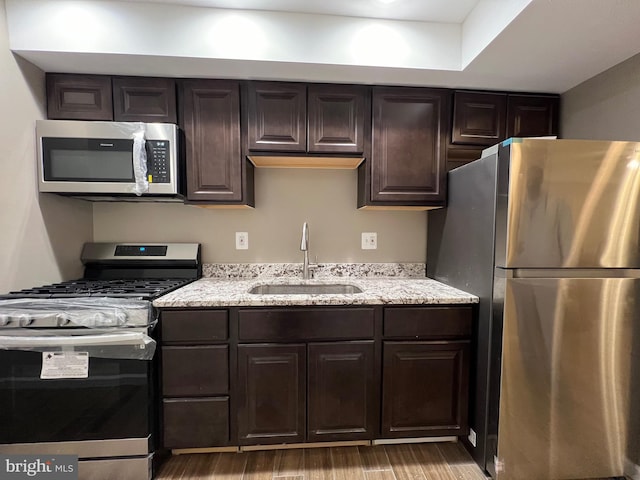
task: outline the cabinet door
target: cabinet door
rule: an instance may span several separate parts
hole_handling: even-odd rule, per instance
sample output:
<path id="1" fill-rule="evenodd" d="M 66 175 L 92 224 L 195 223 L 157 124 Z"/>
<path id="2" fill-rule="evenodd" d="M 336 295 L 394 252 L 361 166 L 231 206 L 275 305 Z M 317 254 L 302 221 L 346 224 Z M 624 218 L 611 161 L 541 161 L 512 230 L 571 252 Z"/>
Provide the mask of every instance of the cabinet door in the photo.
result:
<path id="1" fill-rule="evenodd" d="M 364 140 L 365 120 L 370 114 L 369 88 L 362 86 L 338 85 L 309 85 L 308 90 L 308 151 L 312 153 L 334 153 L 361 154 L 364 150 Z"/>
<path id="2" fill-rule="evenodd" d="M 239 83 L 234 81 L 202 80 L 188 80 L 181 83 L 182 125 L 185 139 L 187 181 L 187 199 L 197 201 L 210 201 L 224 203 L 240 203 L 243 198 L 243 165 L 240 147 L 240 126 Z"/>
<path id="3" fill-rule="evenodd" d="M 109 121 L 113 120 L 111 77 L 99 75 L 46 74 L 47 103 L 48 119 L 85 120 L 98 120 Z"/>
<path id="4" fill-rule="evenodd" d="M 293 83 L 265 82 L 250 82 L 248 86 L 248 104 L 247 117 L 248 135 L 248 147 L 250 151 L 306 152 L 306 85 Z"/>
<path id="5" fill-rule="evenodd" d="M 218 345 L 214 346 L 162 346 L 162 375 L 163 383 L 162 388 L 164 396 L 210 396 L 227 393 L 229 388 L 228 345 Z"/>
<path id="6" fill-rule="evenodd" d="M 505 138 L 506 117 L 506 108 L 507 98 L 506 94 L 500 94 L 476 92 L 454 92 L 454 111 L 452 135 L 452 144 L 459 144 L 482 145 L 491 146 Z"/>
<path id="7" fill-rule="evenodd" d="M 507 137 L 526 137 L 558 135 L 559 102 L 558 96 L 508 95 L 507 118 Z"/>
<path id="8" fill-rule="evenodd" d="M 468 342 L 384 342 L 383 350 L 383 392 L 382 437 L 421 437 L 447 435 L 464 435 L 467 431 L 469 348 Z"/>
<path id="9" fill-rule="evenodd" d="M 374 381 L 374 348 L 373 341 L 362 342 L 317 343 L 308 345 L 308 431 L 307 438 L 309 442 L 372 439 L 376 433 L 377 397 Z"/>
<path id="10" fill-rule="evenodd" d="M 371 201 L 376 202 L 393 202 L 404 205 L 427 205 L 442 204 L 445 199 L 445 163 L 446 127 L 448 115 L 448 93 L 442 90 L 415 88 L 373 88 L 373 129 L 371 167 Z"/>
<path id="11" fill-rule="evenodd" d="M 240 445 L 286 443 L 299 443 L 305 441 L 305 411 L 306 349 L 304 344 L 268 345 L 238 345 L 238 436 Z"/>
<path id="12" fill-rule="evenodd" d="M 166 78 L 124 77 L 115 77 L 112 79 L 113 93 L 114 121 L 161 123 L 177 123 L 175 80 Z"/>
<path id="13" fill-rule="evenodd" d="M 200 448 L 229 445 L 229 397 L 219 397 L 216 398 L 163 399 L 163 448 Z"/>

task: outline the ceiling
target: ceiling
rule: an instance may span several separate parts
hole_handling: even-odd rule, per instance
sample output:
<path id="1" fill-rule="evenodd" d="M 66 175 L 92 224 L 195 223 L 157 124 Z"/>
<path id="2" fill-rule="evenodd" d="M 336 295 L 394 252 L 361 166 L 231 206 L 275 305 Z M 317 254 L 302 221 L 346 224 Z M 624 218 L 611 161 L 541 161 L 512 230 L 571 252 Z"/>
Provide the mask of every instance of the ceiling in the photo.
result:
<path id="1" fill-rule="evenodd" d="M 11 50 L 48 72 L 184 77 L 231 78 L 467 88 L 562 93 L 640 52 L 639 30 L 640 0 L 396 0 L 389 5 L 373 0 L 5 0 Z"/>
<path id="2" fill-rule="evenodd" d="M 128 2 L 159 3 L 231 9 L 292 12 L 316 14 L 372 18 L 449 23 L 462 23 L 480 0 L 123 0 Z M 497 0 L 504 2 L 509 0 Z"/>

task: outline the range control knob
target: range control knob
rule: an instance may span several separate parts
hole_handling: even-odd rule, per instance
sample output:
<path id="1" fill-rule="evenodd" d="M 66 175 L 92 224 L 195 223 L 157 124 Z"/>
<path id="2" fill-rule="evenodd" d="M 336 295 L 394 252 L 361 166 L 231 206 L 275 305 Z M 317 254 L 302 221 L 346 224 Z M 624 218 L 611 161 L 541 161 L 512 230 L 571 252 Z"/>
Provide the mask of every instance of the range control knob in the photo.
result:
<path id="1" fill-rule="evenodd" d="M 34 318 L 27 314 L 21 314 L 17 317 L 18 321 L 18 326 L 23 327 L 29 326 L 32 322 L 33 323 Z"/>
<path id="2" fill-rule="evenodd" d="M 11 316 L 10 316 L 7 314 L 0 314 L 0 326 L 4 326 L 8 325 L 11 321 Z"/>

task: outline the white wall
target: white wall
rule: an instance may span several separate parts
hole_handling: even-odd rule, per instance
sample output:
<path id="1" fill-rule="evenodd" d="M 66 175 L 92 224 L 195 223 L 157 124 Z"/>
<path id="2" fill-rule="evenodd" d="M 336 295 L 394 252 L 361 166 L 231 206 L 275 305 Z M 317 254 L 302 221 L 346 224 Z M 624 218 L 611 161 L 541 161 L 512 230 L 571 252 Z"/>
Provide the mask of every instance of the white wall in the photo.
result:
<path id="1" fill-rule="evenodd" d="M 53 195 L 38 195 L 37 190 L 35 166 L 35 119 L 44 118 L 44 73 L 37 68 L 12 54 L 9 49 L 5 5 L 5 0 L 0 0 L 0 170 L 0 270 L 0 294 L 15 289 L 36 286 L 44 283 L 74 278 L 81 275 L 79 256 L 82 243 L 92 238 L 92 210 L 90 205 L 80 201 L 61 198 Z"/>
<path id="2" fill-rule="evenodd" d="M 205 209 L 191 206 L 164 204 L 126 204 L 96 203 L 94 207 L 94 236 L 96 241 L 175 241 L 198 242 L 203 243 L 203 258 L 205 262 L 302 262 L 302 254 L 299 249 L 303 222 L 308 221 L 310 228 L 310 248 L 311 260 L 317 255 L 320 263 L 347 262 L 426 262 L 426 211 L 360 211 L 356 209 L 357 174 L 354 170 L 256 169 L 255 178 L 256 208 L 237 210 Z M 361 250 L 361 232 L 378 232 L 378 250 Z M 235 235 L 237 231 L 249 232 L 249 250 L 235 250 Z"/>
<path id="3" fill-rule="evenodd" d="M 11 0 L 11 43 L 14 50 L 64 52 L 73 51 L 91 53 L 96 57 L 103 54 L 139 55 L 210 59 L 227 59 L 275 62 L 451 70 L 460 69 L 461 28 L 459 24 L 386 20 L 311 14 L 190 7 L 175 5 L 92 0 L 83 1 Z"/>
<path id="4" fill-rule="evenodd" d="M 562 94 L 561 123 L 561 134 L 565 138 L 611 140 L 640 141 L 640 53 Z"/>

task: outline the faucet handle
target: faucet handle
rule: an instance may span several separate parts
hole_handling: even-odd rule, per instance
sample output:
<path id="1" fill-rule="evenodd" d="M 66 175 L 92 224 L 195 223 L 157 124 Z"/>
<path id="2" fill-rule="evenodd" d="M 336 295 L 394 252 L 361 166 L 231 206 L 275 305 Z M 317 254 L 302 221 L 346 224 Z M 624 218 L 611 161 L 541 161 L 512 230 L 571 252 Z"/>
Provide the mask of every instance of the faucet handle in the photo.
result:
<path id="1" fill-rule="evenodd" d="M 309 277 L 312 278 L 313 278 L 314 273 L 318 268 L 319 266 L 317 262 L 317 254 L 315 257 L 315 263 L 310 263 L 307 265 L 307 269 L 309 273 Z"/>

